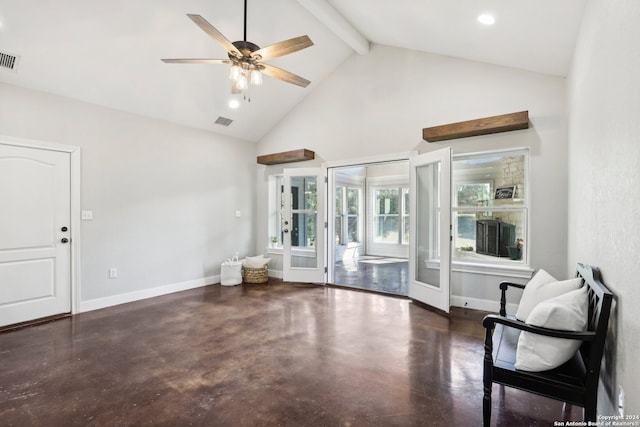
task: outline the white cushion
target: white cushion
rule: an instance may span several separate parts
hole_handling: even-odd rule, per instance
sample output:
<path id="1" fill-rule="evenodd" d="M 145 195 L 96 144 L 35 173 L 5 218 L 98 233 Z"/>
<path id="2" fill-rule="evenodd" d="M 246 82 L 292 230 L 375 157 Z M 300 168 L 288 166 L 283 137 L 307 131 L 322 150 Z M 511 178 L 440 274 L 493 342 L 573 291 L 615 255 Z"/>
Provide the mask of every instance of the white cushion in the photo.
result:
<path id="1" fill-rule="evenodd" d="M 522 295 L 515 317 L 522 321 L 526 321 L 532 310 L 541 302 L 579 288 L 582 282 L 581 278 L 576 278 L 562 281 L 558 281 L 552 276 L 544 270 L 540 269 L 529 282 L 526 286 Z"/>
<path id="2" fill-rule="evenodd" d="M 577 332 L 586 330 L 588 311 L 588 301 L 587 286 L 577 289 L 540 303 L 533 309 L 526 322 L 531 325 L 553 329 Z M 570 359 L 580 347 L 581 341 L 543 336 L 528 332 L 522 332 L 519 338 L 516 354 L 516 369 L 528 371 L 545 371 L 558 367 Z"/>
<path id="3" fill-rule="evenodd" d="M 270 262 L 270 258 L 265 258 L 263 254 L 258 256 L 252 257 L 246 257 L 242 262 L 243 266 L 247 268 L 261 268 L 263 267 Z"/>

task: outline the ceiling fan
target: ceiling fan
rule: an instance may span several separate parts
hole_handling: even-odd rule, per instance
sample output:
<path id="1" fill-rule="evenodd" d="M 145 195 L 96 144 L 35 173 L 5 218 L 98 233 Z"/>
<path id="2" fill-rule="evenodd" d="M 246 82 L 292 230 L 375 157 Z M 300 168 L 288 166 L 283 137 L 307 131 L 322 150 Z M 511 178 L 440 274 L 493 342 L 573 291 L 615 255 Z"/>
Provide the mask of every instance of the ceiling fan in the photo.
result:
<path id="1" fill-rule="evenodd" d="M 247 0 L 244 0 L 244 40 L 232 42 L 200 15 L 188 14 L 187 16 L 206 33 L 228 51 L 228 59 L 201 59 L 195 58 L 173 59 L 161 59 L 166 63 L 211 64 L 231 64 L 230 77 L 232 84 L 232 93 L 244 93 L 252 85 L 256 86 L 262 84 L 262 74 L 302 87 L 306 87 L 311 83 L 307 79 L 285 70 L 262 62 L 263 61 L 279 57 L 304 49 L 313 45 L 311 39 L 306 35 L 279 42 L 263 48 L 247 40 Z"/>

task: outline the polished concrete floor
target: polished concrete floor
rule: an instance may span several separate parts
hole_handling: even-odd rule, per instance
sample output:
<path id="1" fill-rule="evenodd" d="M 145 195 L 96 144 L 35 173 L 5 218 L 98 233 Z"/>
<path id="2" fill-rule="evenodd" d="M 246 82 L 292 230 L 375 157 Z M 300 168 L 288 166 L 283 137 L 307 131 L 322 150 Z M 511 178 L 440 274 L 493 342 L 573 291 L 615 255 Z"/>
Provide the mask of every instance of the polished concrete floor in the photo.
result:
<path id="1" fill-rule="evenodd" d="M 481 425 L 483 336 L 481 324 L 483 313 L 456 308 L 449 316 L 429 310 L 406 299 L 353 290 L 301 284 L 290 284 L 272 280 L 269 284 L 226 287 L 214 285 L 86 313 L 64 319 L 0 334 L 0 426 L 409 426 L 476 426 Z M 493 421 L 496 426 L 550 426 L 555 420 L 580 419 L 580 407 L 566 414 L 561 403 L 514 390 L 494 386 Z"/>
<path id="2" fill-rule="evenodd" d="M 362 256 L 355 259 L 336 262 L 334 268 L 334 284 L 379 292 L 405 296 L 408 295 L 408 281 L 409 275 L 408 260 L 395 258 L 367 256 Z"/>

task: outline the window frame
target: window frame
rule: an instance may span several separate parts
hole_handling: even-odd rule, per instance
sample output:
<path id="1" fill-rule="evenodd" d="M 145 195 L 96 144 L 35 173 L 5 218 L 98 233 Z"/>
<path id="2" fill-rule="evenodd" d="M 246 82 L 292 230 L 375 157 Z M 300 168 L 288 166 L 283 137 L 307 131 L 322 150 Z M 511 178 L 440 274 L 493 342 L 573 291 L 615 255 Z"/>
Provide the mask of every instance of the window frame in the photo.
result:
<path id="1" fill-rule="evenodd" d="M 334 224 L 338 222 L 336 218 L 340 217 L 340 243 L 336 240 L 336 244 L 341 245 L 347 245 L 351 243 L 361 244 L 363 239 L 363 223 L 362 219 L 363 215 L 364 188 L 361 184 L 347 183 L 342 182 L 335 185 L 336 192 L 340 187 L 342 190 L 341 201 L 342 209 L 338 213 L 338 208 L 336 204 L 335 209 Z M 349 190 L 357 191 L 357 213 L 349 213 Z M 356 218 L 357 222 L 357 229 L 356 231 L 357 237 L 355 241 L 350 241 L 349 232 L 349 218 Z M 337 227 L 334 226 L 337 236 Z M 336 193 L 333 197 L 337 199 Z"/>
<path id="2" fill-rule="evenodd" d="M 405 188 L 409 193 L 409 177 L 404 175 L 379 177 L 368 177 L 366 183 L 367 188 L 366 192 L 368 201 L 367 218 L 366 217 L 367 225 L 366 253 L 373 255 L 384 256 L 390 256 L 402 258 L 408 258 L 409 254 L 409 242 L 404 237 L 404 223 L 409 217 L 409 211 L 408 198 L 403 197 L 405 193 Z M 382 189 L 398 189 L 398 214 L 394 214 L 398 216 L 398 242 L 379 242 L 375 240 L 375 217 L 377 216 L 376 203 L 376 191 Z"/>
<path id="3" fill-rule="evenodd" d="M 452 222 L 452 267 L 454 271 L 461 271 L 479 273 L 504 275 L 512 272 L 521 272 L 525 275 L 531 273 L 530 262 L 530 218 L 531 200 L 529 192 L 530 184 L 530 154 L 528 148 L 510 149 L 458 154 L 452 157 L 452 204 L 451 208 Z M 512 260 L 507 257 L 482 256 L 472 257 L 459 257 L 456 250 L 455 246 L 458 223 L 457 218 L 457 213 L 470 213 L 484 213 L 488 217 L 495 217 L 495 212 L 521 212 L 522 217 L 521 224 L 522 229 L 520 235 L 516 230 L 516 238 L 523 238 L 522 255 L 521 260 Z M 490 157 L 509 157 L 512 156 L 523 156 L 523 166 L 524 170 L 520 187 L 517 199 L 513 199 L 516 203 L 507 203 L 499 205 L 491 204 L 487 206 L 458 206 L 458 199 L 457 192 L 460 184 L 491 183 L 491 193 L 495 194 L 496 187 L 503 187 L 493 179 L 461 179 L 456 177 L 456 162 L 471 159 L 478 159 Z"/>

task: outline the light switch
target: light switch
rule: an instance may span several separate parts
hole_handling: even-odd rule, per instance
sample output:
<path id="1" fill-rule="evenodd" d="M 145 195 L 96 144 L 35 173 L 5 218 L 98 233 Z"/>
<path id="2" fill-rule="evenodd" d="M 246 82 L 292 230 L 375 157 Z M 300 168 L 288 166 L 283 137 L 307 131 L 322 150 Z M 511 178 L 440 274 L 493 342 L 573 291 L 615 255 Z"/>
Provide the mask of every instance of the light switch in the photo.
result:
<path id="1" fill-rule="evenodd" d="M 92 220 L 93 218 L 93 212 L 90 210 L 82 210 L 81 215 L 81 219 L 84 220 Z"/>

